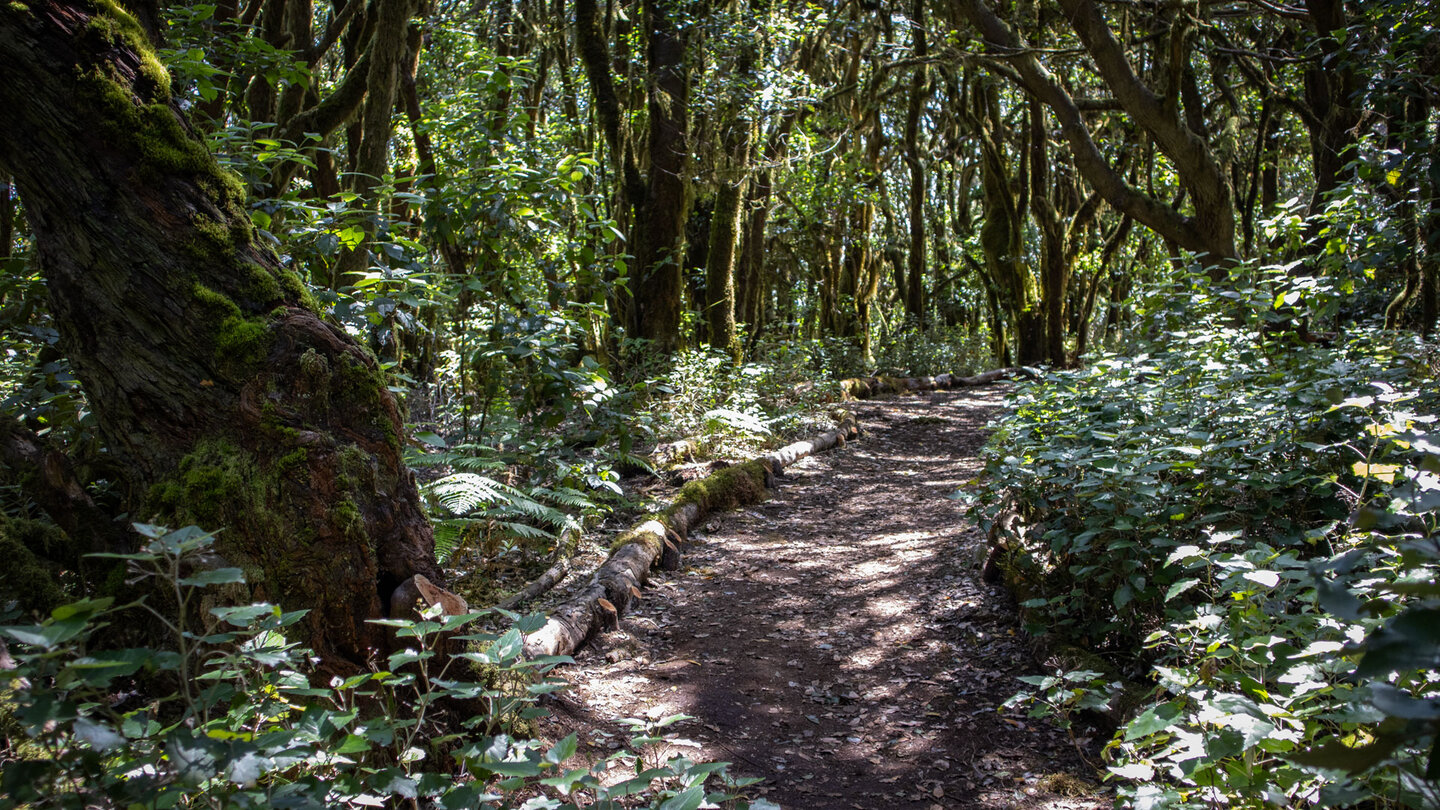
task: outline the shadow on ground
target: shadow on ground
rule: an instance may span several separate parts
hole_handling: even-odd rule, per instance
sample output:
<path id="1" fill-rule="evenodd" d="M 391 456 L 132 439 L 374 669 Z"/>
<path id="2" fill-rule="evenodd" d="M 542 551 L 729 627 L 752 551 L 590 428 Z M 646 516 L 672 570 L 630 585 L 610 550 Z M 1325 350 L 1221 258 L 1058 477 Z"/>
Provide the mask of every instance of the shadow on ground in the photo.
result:
<path id="1" fill-rule="evenodd" d="M 873 401 L 854 406 L 866 434 L 863 440 L 793 466 L 769 500 L 755 507 L 715 518 L 691 537 L 682 572 L 657 576 L 621 627 L 577 655 L 577 665 L 562 673 L 576 687 L 558 702 L 552 733 L 578 732 L 596 756 L 616 743 L 619 717 L 658 718 L 683 712 L 696 718 L 675 728 L 700 748 L 681 751 L 695 758 L 731 761 L 737 774 L 763 777 L 762 795 L 785 808 L 1089 808 L 1107 805 L 1070 737 L 1044 722 L 998 707 L 1021 686 L 1016 677 L 1036 673 L 1007 593 L 979 581 L 984 542 L 951 495 L 980 471 L 976 455 L 1003 391 L 993 388 Z"/>

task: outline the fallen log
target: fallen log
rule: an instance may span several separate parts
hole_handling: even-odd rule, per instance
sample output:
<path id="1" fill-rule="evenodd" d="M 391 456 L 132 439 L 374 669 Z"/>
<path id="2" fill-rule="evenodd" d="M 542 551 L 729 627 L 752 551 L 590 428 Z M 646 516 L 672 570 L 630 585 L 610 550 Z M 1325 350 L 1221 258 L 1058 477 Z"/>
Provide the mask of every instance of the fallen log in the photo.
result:
<path id="1" fill-rule="evenodd" d="M 779 470 L 815 453 L 838 446 L 859 434 L 858 424 L 848 417 L 840 426 L 808 441 L 794 443 L 764 456 L 721 469 L 704 478 L 685 484 L 674 502 L 662 512 L 645 517 L 615 540 L 610 557 L 597 571 L 587 587 L 552 612 L 546 624 L 526 639 L 525 650 L 530 657 L 571 654 L 594 634 L 610 626 L 631 604 L 648 578 L 648 571 L 664 556 L 671 556 L 671 564 L 678 566 L 678 545 L 666 537 L 688 538 L 689 532 L 710 514 L 761 501 Z"/>
<path id="2" fill-rule="evenodd" d="M 844 399 L 863 399 L 886 394 L 897 394 L 980 386 L 1017 377 L 1037 379 L 1038 375 L 1032 370 L 1023 367 L 1000 368 L 971 376 L 944 374 L 933 376 L 902 378 L 881 376 L 841 380 L 840 385 Z"/>

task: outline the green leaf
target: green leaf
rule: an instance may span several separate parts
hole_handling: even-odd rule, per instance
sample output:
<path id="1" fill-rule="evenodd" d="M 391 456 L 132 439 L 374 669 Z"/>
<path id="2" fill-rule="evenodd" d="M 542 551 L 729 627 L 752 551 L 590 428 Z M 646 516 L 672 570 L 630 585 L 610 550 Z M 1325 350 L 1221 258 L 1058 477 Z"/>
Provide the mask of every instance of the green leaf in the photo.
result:
<path id="1" fill-rule="evenodd" d="M 547 762 L 558 765 L 573 756 L 578 748 L 577 733 L 571 733 L 559 741 L 547 751 L 543 758 Z"/>
<path id="2" fill-rule="evenodd" d="M 509 762 L 490 762 L 480 763 L 475 766 L 495 774 L 505 776 L 524 777 L 537 776 L 542 772 L 538 763 L 529 761 Z"/>
<path id="3" fill-rule="evenodd" d="M 1379 709 L 1388 715 L 1405 719 L 1433 721 L 1440 720 L 1440 699 L 1434 698 L 1424 699 L 1416 698 L 1407 693 L 1388 684 L 1377 683 L 1371 685 L 1372 703 Z"/>
<path id="4" fill-rule="evenodd" d="M 88 599 L 59 606 L 51 610 L 51 617 L 57 621 L 64 621 L 75 617 L 87 618 L 103 611 L 113 603 L 113 598 L 106 597 L 97 599 Z"/>
<path id="5" fill-rule="evenodd" d="M 1340 740 L 1332 740 L 1321 746 L 1284 755 L 1286 759 L 1306 767 L 1343 770 L 1353 774 L 1367 770 L 1383 762 L 1405 739 L 1404 734 L 1378 735 L 1374 741 L 1356 746 L 1347 745 Z"/>
<path id="6" fill-rule="evenodd" d="M 488 652 L 498 663 L 510 660 L 518 656 L 523 646 L 523 639 L 519 630 L 512 627 L 496 640 Z"/>
<path id="7" fill-rule="evenodd" d="M 125 742 L 125 738 L 106 725 L 83 717 L 74 721 L 74 733 L 93 748 L 100 751 L 108 751 L 122 746 Z"/>
<path id="8" fill-rule="evenodd" d="M 1201 580 L 1196 578 L 1190 578 L 1173 583 L 1167 590 L 1165 597 L 1165 601 L 1169 602 L 1179 595 L 1200 584 Z"/>
<path id="9" fill-rule="evenodd" d="M 333 751 L 338 754 L 349 754 L 365 752 L 369 750 L 371 746 L 369 741 L 365 737 L 353 734 L 347 734 L 340 744 Z"/>
<path id="10" fill-rule="evenodd" d="M 1131 721 L 1125 726 L 1124 735 L 1124 741 L 1129 742 L 1142 737 L 1147 737 L 1171 727 L 1176 719 L 1181 713 L 1180 706 L 1172 701 L 1151 707 Z"/>
<path id="11" fill-rule="evenodd" d="M 203 571 L 193 576 L 178 579 L 178 584 L 201 587 L 218 584 L 244 583 L 246 581 L 243 569 L 230 567 Z"/>
<path id="12" fill-rule="evenodd" d="M 1272 588 L 1279 583 L 1279 575 L 1274 571 L 1250 571 L 1246 572 L 1242 575 L 1244 579 L 1254 582 L 1268 588 Z"/>
<path id="13" fill-rule="evenodd" d="M 659 810 L 697 810 L 704 801 L 704 788 L 700 785 L 695 785 L 670 798 L 660 805 Z"/>

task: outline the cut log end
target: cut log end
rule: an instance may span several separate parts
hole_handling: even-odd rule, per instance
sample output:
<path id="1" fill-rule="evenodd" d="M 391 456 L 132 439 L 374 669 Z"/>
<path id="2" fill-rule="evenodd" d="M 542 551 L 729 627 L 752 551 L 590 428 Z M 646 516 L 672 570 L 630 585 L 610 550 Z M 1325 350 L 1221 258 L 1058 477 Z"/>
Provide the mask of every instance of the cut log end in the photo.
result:
<path id="1" fill-rule="evenodd" d="M 683 556 L 678 543 L 672 540 L 670 536 L 667 536 L 664 542 L 664 549 L 658 560 L 658 564 L 661 569 L 667 571 L 675 571 L 680 569 Z"/>
<path id="2" fill-rule="evenodd" d="M 437 605 L 441 607 L 444 615 L 462 615 L 469 611 L 468 604 L 462 597 L 436 585 L 423 575 L 415 574 L 403 582 L 392 592 L 389 603 L 391 618 L 402 618 L 419 619 L 424 611 Z"/>
<path id="3" fill-rule="evenodd" d="M 619 612 L 615 605 L 607 599 L 598 597 L 595 601 L 597 619 L 602 630 L 609 631 L 619 630 Z"/>

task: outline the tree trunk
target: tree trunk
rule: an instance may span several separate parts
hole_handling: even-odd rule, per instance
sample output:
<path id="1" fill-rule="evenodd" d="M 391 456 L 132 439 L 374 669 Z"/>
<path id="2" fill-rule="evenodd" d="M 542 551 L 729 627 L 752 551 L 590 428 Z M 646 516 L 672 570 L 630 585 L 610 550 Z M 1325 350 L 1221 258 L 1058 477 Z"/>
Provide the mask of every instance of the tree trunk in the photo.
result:
<path id="1" fill-rule="evenodd" d="M 375 37 L 367 53 L 369 57 L 365 102 L 361 117 L 361 139 L 355 152 L 356 168 L 352 177 L 354 190 L 368 214 L 361 223 L 365 233 L 364 241 L 355 248 L 342 250 L 331 285 L 344 287 L 346 275 L 364 273 L 369 266 L 370 245 L 376 234 L 379 214 L 377 192 L 389 164 L 389 146 L 393 130 L 394 115 L 406 53 L 409 21 L 415 9 L 413 0 L 377 0 Z"/>
<path id="2" fill-rule="evenodd" d="M 682 306 L 682 259 L 686 215 L 690 201 L 688 176 L 689 146 L 687 142 L 689 82 L 684 63 L 686 46 L 676 18 L 682 11 L 677 0 L 646 0 L 645 15 L 649 35 L 647 54 L 650 72 L 648 111 L 650 117 L 648 187 L 636 224 L 640 231 L 636 256 L 638 282 L 635 288 L 636 333 L 667 353 L 679 345 Z"/>
<path id="3" fill-rule="evenodd" d="M 711 223 L 706 271 L 706 311 L 709 328 L 708 337 L 712 348 L 737 357 L 739 347 L 736 330 L 736 302 L 735 259 L 742 200 L 745 195 L 743 178 L 722 181 L 717 195 Z"/>
<path id="4" fill-rule="evenodd" d="M 1070 91 L 1041 63 L 1035 51 L 982 0 L 954 0 L 951 6 L 955 14 L 978 29 L 988 46 L 1015 69 L 1011 78 L 1054 113 L 1081 175 L 1109 204 L 1180 247 L 1210 258 L 1217 279 L 1239 256 L 1234 240 L 1235 218 L 1228 179 L 1206 143 L 1136 76 L 1121 45 L 1093 0 L 1059 0 L 1067 20 L 1075 30 L 1119 105 L 1175 165 L 1176 173 L 1194 205 L 1194 216 L 1185 215 L 1170 205 L 1131 186 L 1110 164 L 1094 141 L 1092 132 Z"/>
<path id="5" fill-rule="evenodd" d="M 11 179 L 8 175 L 0 172 L 0 259 L 7 258 L 12 255 L 14 236 L 15 210 Z"/>
<path id="6" fill-rule="evenodd" d="M 904 130 L 905 159 L 910 173 L 908 278 L 902 289 L 906 313 L 918 327 L 923 329 L 925 325 L 925 308 L 923 279 L 926 254 L 926 235 L 924 207 L 927 186 L 924 166 L 920 157 L 918 138 L 919 120 L 930 90 L 925 60 L 928 54 L 924 25 L 924 0 L 916 0 L 914 7 L 914 56 L 922 62 L 913 71 Z"/>
<path id="7" fill-rule="evenodd" d="M 1323 60 L 1304 72 L 1304 99 L 1312 115 L 1308 121 L 1315 189 L 1310 202 L 1310 214 L 1316 215 L 1322 212 L 1328 194 L 1336 188 L 1348 173 L 1346 166 L 1352 160 L 1360 116 L 1352 101 L 1361 86 L 1350 65 L 1351 56 L 1341 53 L 1347 21 L 1343 0 L 1309 0 L 1306 4 L 1309 19 L 1318 38 Z"/>
<path id="8" fill-rule="evenodd" d="M 258 597 L 311 612 L 300 626 L 307 642 L 335 669 L 361 666 L 385 637 L 365 620 L 381 616 L 392 589 L 416 573 L 440 582 L 431 533 L 413 479 L 401 461 L 403 423 L 374 358 L 343 331 L 320 320 L 308 293 L 259 238 L 244 206 L 244 187 L 218 167 L 169 94 L 169 80 L 133 19 L 112 5 L 79 0 L 38 0 L 0 8 L 0 105 L 12 118 L 0 139 L 0 166 L 14 174 L 29 217 L 62 346 L 95 409 L 102 435 L 128 477 L 123 483 L 133 515 L 141 519 L 222 529 L 217 548 L 230 564 L 245 569 Z"/>
<path id="9" fill-rule="evenodd" d="M 1041 291 L 1033 273 L 1024 260 L 1024 218 L 1029 179 L 1023 170 L 1014 185 L 1021 193 L 1012 192 L 1012 180 L 1002 138 L 1005 128 L 994 86 L 976 88 L 976 112 L 973 122 L 982 150 L 981 182 L 984 217 L 979 236 L 990 288 L 995 293 L 999 306 L 1008 317 L 1016 340 L 1016 362 L 1025 365 L 1043 362 L 1047 354 Z"/>
<path id="10" fill-rule="evenodd" d="M 736 321 L 737 309 L 744 309 L 737 302 L 736 266 L 743 205 L 748 193 L 748 178 L 752 137 L 752 124 L 749 118 L 749 88 L 753 79 L 754 46 L 752 41 L 743 46 L 736 63 L 737 88 L 731 90 L 734 95 L 728 102 L 720 125 L 723 131 L 723 154 L 716 159 L 718 187 L 711 224 L 706 270 L 706 305 L 710 345 L 739 361 L 742 348 L 737 338 Z"/>

